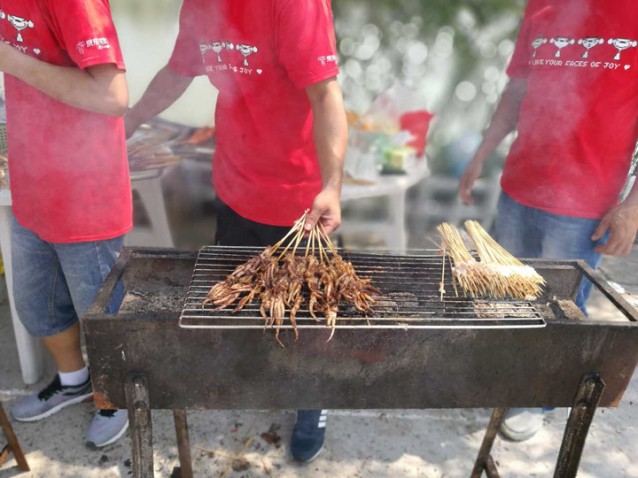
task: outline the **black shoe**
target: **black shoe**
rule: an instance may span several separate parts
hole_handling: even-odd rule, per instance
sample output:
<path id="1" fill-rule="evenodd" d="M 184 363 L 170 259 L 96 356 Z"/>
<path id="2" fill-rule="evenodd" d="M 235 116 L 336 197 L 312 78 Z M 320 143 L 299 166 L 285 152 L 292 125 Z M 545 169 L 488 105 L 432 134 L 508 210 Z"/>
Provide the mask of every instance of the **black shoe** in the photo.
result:
<path id="1" fill-rule="evenodd" d="M 294 459 L 299 462 L 304 463 L 309 463 L 315 459 L 323 449 L 327 416 L 327 410 L 298 410 L 297 421 L 293 430 L 291 441 L 291 452 Z"/>

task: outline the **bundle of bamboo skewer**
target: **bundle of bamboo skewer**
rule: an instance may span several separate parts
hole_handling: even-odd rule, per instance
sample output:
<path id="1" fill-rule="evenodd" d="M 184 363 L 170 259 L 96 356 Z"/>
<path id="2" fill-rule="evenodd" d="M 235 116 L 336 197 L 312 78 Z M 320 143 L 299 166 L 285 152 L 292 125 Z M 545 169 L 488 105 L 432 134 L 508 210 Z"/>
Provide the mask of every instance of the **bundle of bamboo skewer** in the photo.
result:
<path id="1" fill-rule="evenodd" d="M 453 284 L 457 292 L 457 283 L 465 293 L 473 297 L 477 297 L 487 295 L 490 289 L 489 283 L 491 279 L 482 264 L 477 261 L 467 248 L 462 237 L 457 228 L 447 223 L 443 223 L 437 228 L 443 240 L 441 248 L 443 251 L 443 273 L 444 275 L 445 260 L 447 255 L 452 262 Z M 442 276 L 441 287 L 441 300 L 445 292 L 443 285 L 444 281 Z"/>
<path id="2" fill-rule="evenodd" d="M 274 327 L 275 339 L 283 347 L 278 333 L 287 315 L 298 339 L 296 316 L 300 309 L 305 306 L 316 321 L 324 320 L 331 331 L 328 341 L 333 338 L 340 306 L 351 306 L 364 314 L 371 313 L 375 295 L 381 292 L 370 284 L 370 279 L 359 278 L 352 264 L 346 261 L 340 256 L 320 222 L 311 230 L 304 244 L 306 212 L 295 224 L 286 236 L 276 244 L 267 248 L 258 255 L 237 267 L 226 279 L 213 285 L 202 305 L 212 304 L 217 311 L 237 303 L 232 313 L 237 312 L 257 298 L 260 302 L 260 312 L 265 322 L 265 327 Z"/>
<path id="3" fill-rule="evenodd" d="M 468 295 L 472 297 L 485 297 L 497 299 L 503 299 L 536 300 L 542 293 L 545 281 L 533 268 L 522 263 L 494 240 L 477 221 L 465 221 L 465 227 L 475 247 L 480 260 L 476 260 L 467 248 L 463 239 L 457 228 L 449 224 L 444 223 L 437 228 L 443 240 L 442 249 L 445 257 L 449 256 L 452 263 L 453 283 L 456 291 L 456 283 Z M 441 292 L 443 297 L 444 291 L 442 279 Z"/>
<path id="4" fill-rule="evenodd" d="M 510 297 L 522 299 L 531 298 L 536 299 L 541 295 L 545 280 L 531 267 L 524 264 L 511 254 L 489 235 L 477 221 L 465 221 L 465 227 L 473 241 L 481 261 L 493 277 L 500 279 L 494 282 L 494 294 L 498 297 Z"/>

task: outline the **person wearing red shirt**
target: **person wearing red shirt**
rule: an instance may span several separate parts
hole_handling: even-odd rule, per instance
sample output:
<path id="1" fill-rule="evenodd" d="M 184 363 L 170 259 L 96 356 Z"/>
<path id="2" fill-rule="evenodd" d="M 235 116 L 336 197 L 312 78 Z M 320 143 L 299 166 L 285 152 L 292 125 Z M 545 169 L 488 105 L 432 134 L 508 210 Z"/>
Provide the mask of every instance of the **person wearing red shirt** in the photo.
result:
<path id="1" fill-rule="evenodd" d="M 486 160 L 505 137 L 516 128 L 518 134 L 506 160 L 501 181 L 502 191 L 495 225 L 497 240 L 515 256 L 586 260 L 594 268 L 598 266 L 602 255 L 626 255 L 630 253 L 638 231 L 638 187 L 634 186 L 624 198 L 619 198 L 627 179 L 638 136 L 638 12 L 632 0 L 605 1 L 601 0 L 530 0 L 525 13 L 515 51 L 507 72 L 510 80 L 480 146 L 461 179 L 460 196 L 465 203 L 472 204 L 471 190 Z M 542 409 L 518 409 L 511 411 L 502 424 L 501 431 L 508 438 L 519 441 L 533 436 L 542 424 Z M 593 285 L 585 279 L 577 292 L 576 304 L 586 313 L 585 304 Z"/>
<path id="2" fill-rule="evenodd" d="M 42 337 L 57 366 L 58 373 L 46 388 L 15 403 L 12 408 L 12 416 L 19 421 L 35 421 L 49 416 L 65 407 L 93 398 L 89 374 L 81 352 L 79 318 L 90 305 L 115 261 L 125 234 L 132 228 L 132 208 L 123 116 L 128 104 L 128 93 L 122 57 L 107 0 L 23 0 L 19 2 L 0 0 L 0 69 L 5 75 L 6 106 L 10 183 L 14 216 L 12 232 L 15 305 L 21 320 L 31 335 Z M 87 430 L 87 446 L 100 447 L 113 442 L 123 435 L 128 425 L 127 411 L 99 410 Z"/>
<path id="3" fill-rule="evenodd" d="M 306 223 L 308 231 L 320 220 L 329 234 L 338 227 L 341 219 L 340 200 L 343 165 L 347 140 L 347 125 L 341 90 L 336 80 L 338 72 L 336 46 L 330 0 L 266 0 L 255 2 L 236 0 L 184 0 L 181 12 L 179 34 L 170 61 L 156 76 L 141 99 L 126 115 L 127 135 L 131 135 L 140 124 L 167 108 L 184 92 L 195 76 L 206 75 L 219 92 L 215 115 L 217 145 L 213 161 L 213 186 L 223 204 L 218 211 L 215 243 L 230 246 L 268 246 L 280 240 L 307 208 L 311 210 Z M 323 447 L 327 411 L 307 411 L 299 411 L 292 437 L 291 450 L 295 459 L 306 463 L 316 457 Z"/>

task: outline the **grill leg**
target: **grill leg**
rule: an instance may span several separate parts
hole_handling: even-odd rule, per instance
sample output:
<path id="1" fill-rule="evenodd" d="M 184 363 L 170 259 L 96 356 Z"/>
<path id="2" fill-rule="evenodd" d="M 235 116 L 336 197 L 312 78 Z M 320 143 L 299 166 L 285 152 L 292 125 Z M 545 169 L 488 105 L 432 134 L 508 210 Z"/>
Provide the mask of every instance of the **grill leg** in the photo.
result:
<path id="1" fill-rule="evenodd" d="M 576 477 L 586 438 L 605 385 L 602 379 L 597 374 L 584 376 L 578 388 L 565 430 L 555 471 L 554 478 L 572 478 Z"/>
<path id="2" fill-rule="evenodd" d="M 22 451 L 21 447 L 10 423 L 5 413 L 2 403 L 0 403 L 0 425 L 8 443 L 4 449 L 0 450 L 0 466 L 7 459 L 10 453 L 13 454 L 19 469 L 22 471 L 30 471 L 30 468 Z"/>
<path id="3" fill-rule="evenodd" d="M 133 478 L 153 478 L 154 473 L 153 452 L 152 427 L 151 413 L 147 381 L 145 375 L 133 375 L 128 377 L 125 387 L 131 433 L 132 465 Z"/>
<path id="4" fill-rule="evenodd" d="M 484 470 L 489 478 L 499 478 L 498 470 L 490 454 L 501 422 L 508 409 L 506 408 L 498 408 L 494 409 L 487 429 L 474 467 L 470 478 L 481 478 Z"/>
<path id="5" fill-rule="evenodd" d="M 187 418 L 187 414 L 185 410 L 173 410 L 180 465 L 179 469 L 173 474 L 182 478 L 193 478 L 192 461 L 191 457 Z"/>

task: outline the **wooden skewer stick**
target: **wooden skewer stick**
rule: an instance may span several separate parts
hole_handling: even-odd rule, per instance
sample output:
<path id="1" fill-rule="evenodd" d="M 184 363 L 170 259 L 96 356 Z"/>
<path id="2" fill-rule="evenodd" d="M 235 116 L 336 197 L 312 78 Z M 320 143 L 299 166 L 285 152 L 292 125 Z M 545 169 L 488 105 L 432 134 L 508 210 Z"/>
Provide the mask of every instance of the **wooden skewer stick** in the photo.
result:
<path id="1" fill-rule="evenodd" d="M 322 234 L 331 251 L 334 255 L 337 255 L 337 251 L 325 230 L 324 226 L 320 221 L 318 224 L 320 233 Z"/>
<path id="2" fill-rule="evenodd" d="M 446 250 L 443 246 L 442 250 L 443 254 L 442 259 L 442 269 L 441 280 L 439 289 L 440 295 L 440 301 L 442 302 L 446 291 L 445 290 L 445 274 L 446 254 Z"/>
<path id="3" fill-rule="evenodd" d="M 298 220 L 295 223 L 291 229 L 286 235 L 286 236 L 273 246 L 273 250 L 277 250 L 292 234 L 298 232 L 299 228 L 303 228 L 304 223 L 305 225 L 305 220 L 309 212 L 310 211 L 306 210 L 303 216 Z"/>

